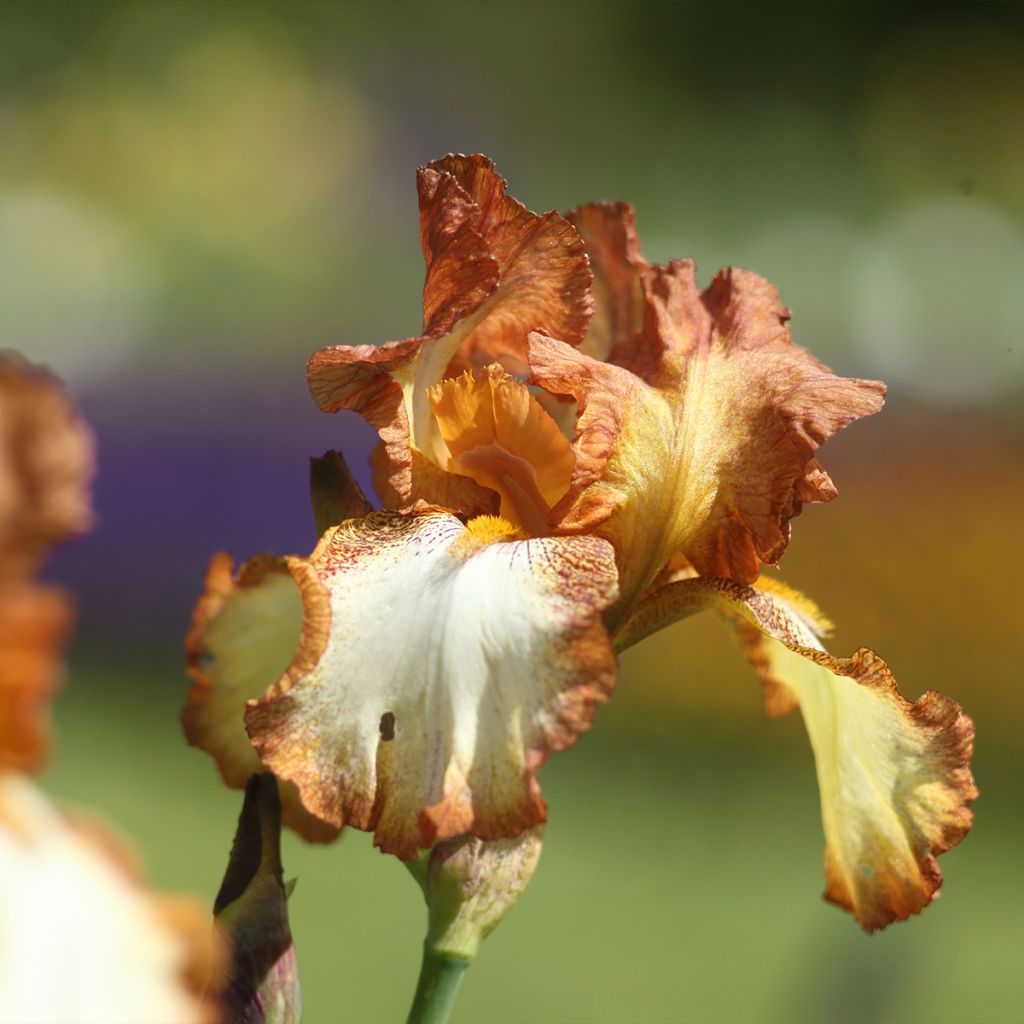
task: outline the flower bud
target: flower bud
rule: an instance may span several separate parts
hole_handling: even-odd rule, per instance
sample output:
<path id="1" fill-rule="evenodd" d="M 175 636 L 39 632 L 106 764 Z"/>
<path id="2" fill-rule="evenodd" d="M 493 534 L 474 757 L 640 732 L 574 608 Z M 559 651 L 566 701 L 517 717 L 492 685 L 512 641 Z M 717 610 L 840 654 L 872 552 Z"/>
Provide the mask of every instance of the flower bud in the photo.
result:
<path id="1" fill-rule="evenodd" d="M 536 826 L 513 839 L 483 840 L 470 836 L 463 836 L 438 843 L 415 871 L 423 889 L 429 912 L 427 947 L 438 953 L 470 960 L 474 958 L 482 941 L 502 920 L 523 892 L 538 863 L 542 844 L 543 826 Z"/>
<path id="2" fill-rule="evenodd" d="M 301 1001 L 297 965 L 288 920 L 286 902 L 294 883 L 284 884 L 280 856 L 281 809 L 275 776 L 266 773 L 250 777 L 227 869 L 214 906 L 215 917 L 232 942 L 231 963 L 225 999 L 226 1019 L 233 1024 L 298 1024 L 301 1014 Z"/>

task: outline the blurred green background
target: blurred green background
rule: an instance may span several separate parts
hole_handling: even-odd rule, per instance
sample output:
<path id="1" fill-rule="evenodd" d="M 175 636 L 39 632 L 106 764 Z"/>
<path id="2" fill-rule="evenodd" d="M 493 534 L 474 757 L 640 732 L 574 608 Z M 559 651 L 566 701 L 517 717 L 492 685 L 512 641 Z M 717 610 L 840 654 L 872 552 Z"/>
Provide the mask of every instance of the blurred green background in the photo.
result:
<path id="1" fill-rule="evenodd" d="M 402 338 L 418 329 L 420 274 L 413 168 L 450 150 L 487 152 L 531 209 L 567 208 L 593 198 L 631 199 L 649 257 L 694 256 L 705 281 L 725 263 L 753 268 L 779 284 L 797 339 L 840 372 L 890 382 L 887 411 L 830 443 L 823 456 L 842 494 L 797 520 L 782 575 L 817 599 L 839 624 L 832 650 L 844 654 L 865 643 L 884 653 L 909 698 L 936 687 L 958 698 L 977 721 L 978 825 L 962 846 L 943 857 L 944 895 L 921 917 L 867 938 L 849 916 L 820 902 L 822 846 L 813 765 L 799 718 L 762 719 L 759 688 L 725 630 L 708 618 L 677 626 L 626 655 L 618 695 L 574 751 L 554 757 L 542 776 L 552 813 L 542 863 L 526 897 L 485 946 L 465 985 L 455 1019 L 467 1022 L 902 1022 L 1019 1021 L 1024 1000 L 1022 896 L 1020 510 L 1024 505 L 1024 298 L 1024 17 L 1018 5 L 855 5 L 784 14 L 720 4 L 132 4 L 4 6 L 0 24 L 0 335 L 67 378 L 99 434 L 98 529 L 57 556 L 50 574 L 78 591 L 81 621 L 67 688 L 57 708 L 58 750 L 45 782 L 58 798 L 95 807 L 136 840 L 156 885 L 214 896 L 241 799 L 222 787 L 208 758 L 185 747 L 176 720 L 185 691 L 180 640 L 210 552 L 308 551 L 314 538 L 304 490 L 305 456 L 343 446 L 361 473 L 372 435 L 354 419 L 320 416 L 304 391 L 304 360 L 320 345 Z M 415 982 L 424 911 L 403 868 L 354 833 L 330 849 L 288 841 L 286 868 L 300 880 L 291 904 L 309 1021 L 401 1021 Z"/>

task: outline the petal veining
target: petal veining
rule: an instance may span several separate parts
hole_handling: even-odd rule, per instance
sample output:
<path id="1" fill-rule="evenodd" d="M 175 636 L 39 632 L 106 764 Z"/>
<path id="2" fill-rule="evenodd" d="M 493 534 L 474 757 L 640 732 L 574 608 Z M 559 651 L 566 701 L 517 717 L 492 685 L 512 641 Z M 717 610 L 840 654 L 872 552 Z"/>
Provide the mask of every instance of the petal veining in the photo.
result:
<path id="1" fill-rule="evenodd" d="M 494 519 L 475 532 L 446 512 L 427 510 L 407 515 L 383 512 L 345 524 L 324 536 L 310 559 L 287 560 L 306 598 L 307 611 L 320 619 L 309 657 L 298 660 L 266 697 L 250 703 L 246 724 L 260 757 L 278 776 L 296 783 L 306 808 L 324 820 L 374 831 L 378 847 L 406 858 L 442 839 L 469 832 L 482 838 L 512 837 L 546 817 L 536 772 L 550 753 L 569 746 L 589 726 L 596 704 L 607 699 L 615 678 L 615 661 L 600 616 L 617 589 L 613 553 L 606 543 L 593 538 L 547 538 L 486 544 L 485 539 L 513 532 Z M 329 600 L 329 625 L 320 611 L 321 594 Z"/>
<path id="2" fill-rule="evenodd" d="M 598 360 L 609 360 L 616 346 L 630 342 L 642 326 L 644 303 L 641 279 L 647 263 L 642 254 L 637 234 L 634 210 L 629 204 L 622 202 L 585 204 L 569 212 L 566 217 L 581 235 L 589 258 L 593 279 L 594 313 L 580 351 Z"/>
<path id="3" fill-rule="evenodd" d="M 769 584 L 768 588 L 742 586 L 730 580 L 702 578 L 672 583 L 647 596 L 616 638 L 620 650 L 672 621 L 709 606 L 722 611 L 735 623 L 742 646 L 765 685 L 767 712 L 778 715 L 800 707 L 815 755 L 825 836 L 826 899 L 852 911 L 867 932 L 922 911 L 936 895 L 943 879 L 936 858 L 964 838 L 972 822 L 971 802 L 977 795 L 969 767 L 974 731 L 973 724 L 954 700 L 931 690 L 912 703 L 900 694 L 888 665 L 873 651 L 863 648 L 849 658 L 835 658 L 823 650 L 816 636 L 828 625 L 812 604 L 793 591 Z"/>
<path id="4" fill-rule="evenodd" d="M 568 490 L 575 459 L 569 441 L 525 385 L 508 376 L 499 366 L 491 366 L 475 375 L 469 371 L 458 378 L 448 379 L 431 390 L 431 402 L 450 456 L 449 467 L 501 495 L 500 514 L 532 536 L 548 534 L 551 509 Z"/>
<path id="5" fill-rule="evenodd" d="M 318 351 L 309 362 L 307 376 L 312 395 L 323 411 L 355 410 L 377 429 L 382 441 L 382 477 L 404 511 L 420 500 L 443 505 L 448 490 L 465 495 L 466 485 L 448 486 L 442 477 L 448 456 L 428 398 L 428 389 L 465 367 L 503 361 L 511 368 L 524 369 L 528 332 L 539 329 L 577 345 L 583 339 L 591 313 L 590 272 L 582 242 L 572 225 L 556 213 L 534 214 L 506 193 L 506 184 L 485 156 L 450 156 L 421 168 L 417 180 L 420 197 L 421 241 L 428 269 L 424 290 L 424 328 L 421 336 L 379 346 L 332 346 Z M 471 515 L 486 511 L 477 488 L 459 509 Z M 415 457 L 417 453 L 435 468 L 432 473 Z"/>
<path id="6" fill-rule="evenodd" d="M 727 268 L 703 292 L 696 286 L 692 261 L 675 261 L 666 268 L 651 267 L 644 274 L 646 313 L 644 328 L 630 345 L 616 348 L 617 365 L 599 363 L 551 339 L 532 335 L 530 359 L 535 383 L 576 398 L 579 408 L 576 475 L 568 495 L 555 513 L 563 532 L 595 531 L 613 542 L 619 551 L 623 605 L 635 601 L 673 555 L 680 551 L 699 573 L 753 582 L 763 563 L 776 563 L 789 541 L 789 522 L 806 502 L 828 501 L 836 492 L 814 455 L 819 446 L 849 422 L 880 409 L 885 388 L 876 382 L 839 378 L 791 342 L 786 312 L 769 282 L 746 272 Z"/>

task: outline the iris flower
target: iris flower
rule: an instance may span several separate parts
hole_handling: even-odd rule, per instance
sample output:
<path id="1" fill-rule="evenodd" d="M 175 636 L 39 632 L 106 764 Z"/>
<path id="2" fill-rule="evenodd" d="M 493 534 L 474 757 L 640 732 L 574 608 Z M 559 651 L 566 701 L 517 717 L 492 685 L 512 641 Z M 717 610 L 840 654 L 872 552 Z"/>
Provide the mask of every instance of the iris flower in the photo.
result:
<path id="1" fill-rule="evenodd" d="M 449 156 L 419 171 L 421 241 L 427 265 L 422 335 L 377 346 L 335 346 L 315 353 L 307 368 L 312 394 L 323 411 L 356 410 L 378 430 L 374 483 L 388 508 L 374 513 L 349 478 L 336 476 L 334 520 L 309 558 L 256 558 L 233 576 L 226 555 L 215 558 L 189 641 L 194 686 L 184 718 L 190 740 L 211 752 L 232 785 L 265 764 L 282 780 L 286 819 L 309 838 L 325 838 L 347 824 L 374 831 L 380 848 L 404 858 L 453 836 L 512 837 L 545 819 L 536 773 L 547 756 L 574 743 L 615 683 L 615 653 L 679 618 L 708 607 L 726 615 L 765 685 L 769 714 L 801 708 L 815 749 L 826 836 L 827 897 L 853 911 L 868 931 L 908 916 L 930 902 L 941 880 L 935 859 L 970 827 L 972 725 L 952 700 L 931 692 L 912 705 L 900 696 L 886 664 L 869 650 L 834 659 L 820 645 L 828 624 L 811 602 L 759 573 L 781 557 L 802 504 L 827 501 L 837 493 L 815 452 L 830 435 L 882 405 L 882 384 L 839 378 L 791 342 L 786 309 L 767 280 L 729 267 L 701 291 L 689 260 L 650 267 L 640 252 L 631 208 L 604 203 L 538 217 L 506 194 L 504 182 L 484 157 Z"/>

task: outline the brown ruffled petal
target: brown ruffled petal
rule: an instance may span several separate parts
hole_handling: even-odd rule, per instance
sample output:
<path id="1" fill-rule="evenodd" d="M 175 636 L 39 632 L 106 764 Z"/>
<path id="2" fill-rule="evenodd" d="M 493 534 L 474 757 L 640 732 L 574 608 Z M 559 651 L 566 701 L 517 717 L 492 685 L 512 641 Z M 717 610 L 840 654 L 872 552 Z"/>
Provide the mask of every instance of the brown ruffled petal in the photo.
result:
<path id="1" fill-rule="evenodd" d="M 31 574 L 55 543 L 89 528 L 92 520 L 90 484 L 93 472 L 93 442 L 91 433 L 72 405 L 60 381 L 46 370 L 33 365 L 14 352 L 0 353 L 0 575 L 10 578 Z"/>
<path id="2" fill-rule="evenodd" d="M 493 162 L 481 155 L 466 156 L 455 154 L 430 163 L 427 169 L 452 175 L 475 206 L 473 223 L 500 268 L 500 285 L 491 311 L 464 341 L 464 350 L 478 366 L 497 361 L 518 360 L 525 366 L 527 334 L 537 329 L 577 346 L 586 334 L 592 307 L 590 292 L 592 278 L 582 240 L 569 222 L 554 211 L 537 216 L 506 193 L 507 183 L 495 170 Z"/>
<path id="3" fill-rule="evenodd" d="M 427 509 L 407 516 L 383 511 L 345 524 L 324 536 L 310 559 L 288 559 L 307 611 L 303 643 L 290 669 L 264 698 L 251 702 L 246 722 L 261 759 L 277 776 L 296 783 L 306 807 L 325 820 L 375 832 L 376 845 L 405 859 L 440 840 L 469 833 L 485 839 L 514 836 L 545 819 L 546 809 L 535 774 L 551 752 L 569 747 L 589 726 L 596 704 L 607 699 L 615 678 L 615 661 L 599 617 L 615 592 L 615 568 L 610 546 L 593 538 L 516 539 L 513 527 L 489 516 L 465 526 L 448 513 Z"/>
<path id="4" fill-rule="evenodd" d="M 725 269 L 703 293 L 696 285 L 692 261 L 679 261 L 645 271 L 646 320 L 642 333 L 614 354 L 622 366 L 601 365 L 548 339 L 531 338 L 531 364 L 535 382 L 550 390 L 572 395 L 579 404 L 576 475 L 567 500 L 557 511 L 563 532 L 594 531 L 612 541 L 619 552 L 624 603 L 635 601 L 673 555 L 681 552 L 700 574 L 726 576 L 745 582 L 755 580 L 763 563 L 776 563 L 789 541 L 789 523 L 805 502 L 828 500 L 836 491 L 814 454 L 822 443 L 853 420 L 880 409 L 886 389 L 878 382 L 839 378 L 791 341 L 786 312 L 769 282 L 744 271 Z"/>
<path id="5" fill-rule="evenodd" d="M 815 755 L 826 843 L 826 899 L 852 911 L 864 929 L 870 932 L 921 911 L 935 896 L 943 879 L 936 858 L 963 839 L 972 824 L 971 802 L 978 795 L 969 767 L 975 727 L 954 700 L 932 691 L 912 703 L 903 698 L 887 665 L 877 654 L 863 647 L 850 658 L 835 658 L 823 650 L 816 636 L 829 625 L 811 603 L 793 590 L 765 580 L 750 588 L 725 579 L 698 578 L 670 584 L 649 593 L 615 637 L 619 651 L 670 623 L 709 606 L 723 612 L 735 623 L 741 645 L 765 684 L 767 711 L 776 715 L 800 707 Z"/>
<path id="6" fill-rule="evenodd" d="M 582 237 L 590 262 L 593 279 L 594 313 L 580 351 L 598 360 L 608 360 L 616 346 L 630 342 L 641 328 L 643 322 L 644 298 L 641 283 L 642 273 L 648 265 L 642 254 L 637 234 L 633 207 L 625 202 L 585 204 L 571 211 L 565 216 Z"/>
<path id="7" fill-rule="evenodd" d="M 20 582 L 8 582 L 0 586 L 0 768 L 24 772 L 36 771 L 45 761 L 49 751 L 49 709 L 63 671 L 61 659 L 74 617 L 71 601 L 66 594 L 56 588 Z"/>
<path id="8" fill-rule="evenodd" d="M 244 718 L 247 701 L 261 697 L 291 664 L 303 635 L 303 606 L 300 594 L 284 561 L 268 554 L 247 561 L 233 576 L 231 557 L 219 552 L 210 563 L 204 591 L 195 608 L 192 625 L 186 641 L 187 665 L 193 684 L 182 713 L 182 725 L 189 744 L 204 750 L 213 758 L 226 785 L 243 790 L 251 776 L 266 771 L 246 734 Z M 330 842 L 340 830 L 308 813 L 291 783 L 280 783 L 283 821 L 310 842 Z"/>
<path id="9" fill-rule="evenodd" d="M 501 279 L 501 269 L 478 225 L 478 206 L 454 175 L 434 165 L 429 165 L 417 171 L 420 218 L 421 244 L 427 269 L 423 292 L 423 332 L 425 337 L 439 337 L 449 332 L 457 322 L 475 310 L 498 286 Z"/>
<path id="10" fill-rule="evenodd" d="M 420 500 L 437 504 L 447 486 L 426 490 L 432 475 L 416 471 L 414 456 L 417 452 L 444 474 L 449 456 L 432 415 L 427 390 L 461 368 L 503 360 L 510 369 L 525 368 L 527 333 L 539 329 L 577 344 L 583 339 L 590 316 L 590 273 L 582 242 L 573 227 L 556 213 L 535 215 L 505 193 L 506 184 L 484 156 L 450 156 L 419 170 L 421 237 L 427 268 L 424 296 L 424 333 L 419 337 L 380 346 L 335 346 L 321 350 L 310 361 L 306 372 L 313 397 L 325 412 L 351 409 L 360 413 L 379 431 L 384 447 L 378 458 L 387 493 L 395 496 L 394 506 L 408 511 Z M 468 515 L 478 509 L 455 506 Z"/>

